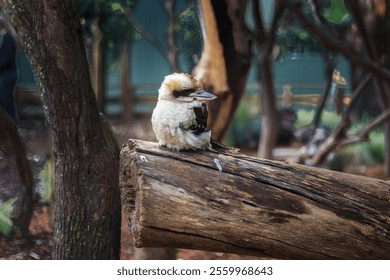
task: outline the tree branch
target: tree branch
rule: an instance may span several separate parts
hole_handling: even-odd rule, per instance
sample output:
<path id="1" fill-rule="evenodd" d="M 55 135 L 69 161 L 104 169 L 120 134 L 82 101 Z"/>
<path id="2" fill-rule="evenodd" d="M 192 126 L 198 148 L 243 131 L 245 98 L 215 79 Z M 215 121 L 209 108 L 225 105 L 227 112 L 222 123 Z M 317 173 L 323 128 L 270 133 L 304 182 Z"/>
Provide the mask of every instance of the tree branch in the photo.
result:
<path id="1" fill-rule="evenodd" d="M 171 72 L 180 72 L 177 59 L 178 54 L 177 53 L 177 48 L 175 44 L 174 35 L 174 30 L 175 20 L 173 14 L 173 9 L 175 4 L 175 0 L 163 0 L 161 1 L 168 18 L 167 35 L 167 41 L 168 45 L 166 57 L 168 61 L 170 66 Z"/>
<path id="2" fill-rule="evenodd" d="M 297 1 L 287 0 L 283 2 L 295 13 L 297 18 L 301 23 L 305 27 L 317 37 L 323 45 L 341 54 L 347 58 L 352 62 L 366 68 L 374 73 L 379 76 L 386 79 L 390 79 L 390 71 L 380 66 L 373 60 L 364 56 L 359 52 L 350 44 L 344 41 L 339 40 L 324 32 L 325 27 L 314 23 L 305 15 L 301 9 L 301 3 L 295 3 Z"/>
<path id="3" fill-rule="evenodd" d="M 351 14 L 357 26 L 357 30 L 358 30 L 362 39 L 363 44 L 368 54 L 371 59 L 376 60 L 377 56 L 375 52 L 375 49 L 372 44 L 368 34 L 366 26 L 361 16 L 359 5 L 359 1 L 355 1 L 346 0 L 345 2 L 346 6 Z"/>
<path id="4" fill-rule="evenodd" d="M 365 24 L 363 20 L 360 12 L 361 10 L 359 6 L 359 1 L 354 1 L 349 0 L 345 1 L 346 5 L 352 16 L 358 28 L 357 28 L 359 32 L 364 46 L 367 52 L 370 59 L 377 61 L 378 57 L 377 51 L 370 38 Z M 388 94 L 385 89 L 383 78 L 377 78 L 374 80 L 374 84 L 376 92 L 383 105 L 382 107 L 386 108 L 388 104 Z M 380 62 L 377 63 L 380 64 Z"/>
<path id="5" fill-rule="evenodd" d="M 146 29 L 135 17 L 133 13 L 129 10 L 125 12 L 125 15 L 127 20 L 139 34 L 141 34 L 146 40 L 150 42 L 163 57 L 165 59 L 169 62 L 169 60 L 167 54 L 167 49 L 163 43 L 155 36 Z"/>
<path id="6" fill-rule="evenodd" d="M 390 118 L 390 109 L 388 109 L 384 111 L 370 122 L 370 123 L 363 128 L 356 134 L 348 137 L 340 142 L 338 146 L 344 146 L 362 141 L 367 141 L 368 139 L 368 135 L 371 131 L 377 127 L 382 124 Z"/>
<path id="7" fill-rule="evenodd" d="M 314 135 L 314 132 L 319 125 L 321 118 L 322 111 L 324 110 L 327 101 L 330 94 L 332 82 L 334 67 L 335 69 L 335 63 L 334 59 L 331 59 L 326 48 L 324 48 L 323 55 L 324 53 L 325 67 L 325 75 L 326 83 L 325 88 L 320 100 L 316 111 L 311 124 L 313 133 Z"/>
<path id="8" fill-rule="evenodd" d="M 337 30 L 332 26 L 329 23 L 324 17 L 321 12 L 321 7 L 318 1 L 319 0 L 310 0 L 309 3 L 311 6 L 313 12 L 313 16 L 318 25 L 322 25 L 326 27 L 335 37 L 339 37 L 339 34 Z"/>
<path id="9" fill-rule="evenodd" d="M 371 73 L 362 80 L 360 82 L 353 92 L 350 102 L 347 107 L 343 113 L 343 117 L 339 125 L 327 139 L 319 148 L 315 155 L 310 163 L 315 166 L 318 166 L 323 163 L 329 153 L 335 149 L 343 139 L 350 124 L 350 115 L 353 107 L 358 97 L 362 92 L 362 90 L 372 78 Z"/>

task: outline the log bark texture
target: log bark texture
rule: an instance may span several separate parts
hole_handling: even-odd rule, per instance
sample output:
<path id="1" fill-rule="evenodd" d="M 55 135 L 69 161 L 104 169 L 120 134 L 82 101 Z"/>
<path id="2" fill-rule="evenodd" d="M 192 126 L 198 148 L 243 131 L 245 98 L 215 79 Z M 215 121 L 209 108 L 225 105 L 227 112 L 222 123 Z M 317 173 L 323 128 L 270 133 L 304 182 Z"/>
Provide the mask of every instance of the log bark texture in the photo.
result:
<path id="1" fill-rule="evenodd" d="M 134 244 L 138 247 L 172 247 L 236 253 L 287 259 L 389 259 L 390 253 L 390 183 L 380 180 L 300 165 L 260 159 L 238 154 L 230 154 L 200 151 L 194 152 L 175 152 L 160 147 L 155 143 L 132 140 L 122 147 L 121 155 L 120 178 L 122 201 L 128 226 L 134 236 Z"/>

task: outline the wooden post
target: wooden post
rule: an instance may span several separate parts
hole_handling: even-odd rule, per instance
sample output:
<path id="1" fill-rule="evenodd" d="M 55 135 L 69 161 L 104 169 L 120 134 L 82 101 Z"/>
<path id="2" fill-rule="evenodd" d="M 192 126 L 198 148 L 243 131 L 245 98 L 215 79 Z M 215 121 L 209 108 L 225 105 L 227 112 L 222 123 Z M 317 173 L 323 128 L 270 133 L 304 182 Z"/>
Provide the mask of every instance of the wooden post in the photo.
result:
<path id="1" fill-rule="evenodd" d="M 134 236 L 134 244 L 138 247 L 165 247 L 184 248 L 236 253 L 287 259 L 386 259 L 390 257 L 390 184 L 385 181 L 300 165 L 260 159 L 237 154 L 226 154 L 202 151 L 177 152 L 158 147 L 156 143 L 132 140 L 122 147 L 121 156 L 120 181 L 122 200 L 128 226 Z"/>

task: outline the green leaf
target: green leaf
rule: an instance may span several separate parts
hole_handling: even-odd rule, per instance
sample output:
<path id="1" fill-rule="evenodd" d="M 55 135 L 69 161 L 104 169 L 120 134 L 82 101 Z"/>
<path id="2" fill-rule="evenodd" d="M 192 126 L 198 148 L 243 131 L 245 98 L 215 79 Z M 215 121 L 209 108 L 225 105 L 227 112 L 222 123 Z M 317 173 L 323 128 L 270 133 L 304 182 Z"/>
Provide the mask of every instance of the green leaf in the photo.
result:
<path id="1" fill-rule="evenodd" d="M 119 3 L 112 3 L 111 5 L 112 11 L 119 11 L 123 13 L 124 11 L 123 6 Z"/>
<path id="2" fill-rule="evenodd" d="M 52 175 L 53 171 L 52 162 L 51 160 L 48 160 L 40 171 L 39 176 L 41 183 L 42 188 L 38 190 L 41 198 L 41 202 L 42 202 L 46 203 L 50 201 L 52 192 L 52 188 L 53 180 Z"/>
<path id="3" fill-rule="evenodd" d="M 325 16 L 327 19 L 329 21 L 336 24 L 340 24 L 347 20 L 348 16 L 348 13 L 346 9 L 344 4 L 344 0 L 332 0 L 331 3 L 331 7 L 325 10 Z"/>
<path id="4" fill-rule="evenodd" d="M 11 232 L 13 224 L 11 219 L 10 219 L 14 206 L 13 206 L 17 199 L 18 198 L 12 198 L 7 201 L 3 203 L 0 204 L 0 233 L 7 235 Z"/>

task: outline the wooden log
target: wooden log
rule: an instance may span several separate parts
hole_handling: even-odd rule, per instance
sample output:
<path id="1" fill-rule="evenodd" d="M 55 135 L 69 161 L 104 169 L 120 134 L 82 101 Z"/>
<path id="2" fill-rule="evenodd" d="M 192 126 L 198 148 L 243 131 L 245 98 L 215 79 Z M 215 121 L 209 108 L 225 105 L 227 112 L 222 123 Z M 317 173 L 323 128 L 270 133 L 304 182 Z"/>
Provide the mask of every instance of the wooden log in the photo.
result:
<path id="1" fill-rule="evenodd" d="M 132 140 L 122 147 L 121 155 L 120 180 L 122 200 L 128 226 L 134 237 L 134 244 L 138 247 L 170 247 L 196 249 L 289 259 L 388 259 L 390 255 L 390 184 L 385 181 L 300 165 L 260 159 L 238 154 L 227 154 L 201 151 L 176 152 L 160 147 L 155 143 Z"/>

